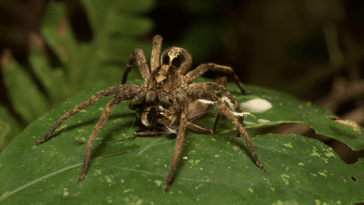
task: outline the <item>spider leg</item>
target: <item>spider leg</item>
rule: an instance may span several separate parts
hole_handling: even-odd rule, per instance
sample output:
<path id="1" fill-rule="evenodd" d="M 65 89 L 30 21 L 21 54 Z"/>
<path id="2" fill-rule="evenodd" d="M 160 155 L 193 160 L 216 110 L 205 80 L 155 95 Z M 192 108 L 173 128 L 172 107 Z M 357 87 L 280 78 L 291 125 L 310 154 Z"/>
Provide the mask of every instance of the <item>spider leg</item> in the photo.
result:
<path id="1" fill-rule="evenodd" d="M 150 74 L 150 72 L 149 67 L 148 67 L 145 56 L 142 50 L 140 49 L 135 49 L 132 53 L 125 70 L 123 74 L 122 83 L 120 84 L 125 84 L 127 79 L 128 74 L 130 71 L 135 60 L 137 60 L 138 65 L 142 76 L 145 82 L 149 76 Z"/>
<path id="2" fill-rule="evenodd" d="M 143 98 L 146 97 L 147 93 L 147 91 L 143 90 L 143 91 L 138 93 L 133 99 L 131 103 L 129 104 L 129 108 L 132 110 L 134 110 L 140 107 L 140 104 L 138 104 L 138 101 Z"/>
<path id="3" fill-rule="evenodd" d="M 95 94 L 90 98 L 86 101 L 81 103 L 77 106 L 65 113 L 53 126 L 47 133 L 43 138 L 35 142 L 34 145 L 38 145 L 44 142 L 49 139 L 52 133 L 62 124 L 65 119 L 67 119 L 76 113 L 94 104 L 103 96 L 109 96 L 109 95 L 121 93 L 128 90 L 134 90 L 135 92 L 139 92 L 139 87 L 135 85 L 127 84 L 129 85 L 121 85 L 109 88 L 103 91 L 101 91 Z"/>
<path id="4" fill-rule="evenodd" d="M 215 132 L 213 130 L 201 127 L 193 123 L 189 122 L 187 123 L 187 127 L 193 130 L 194 130 L 199 133 L 203 134 L 207 134 L 211 135 Z"/>
<path id="5" fill-rule="evenodd" d="M 154 131 L 147 130 L 136 130 L 138 131 L 134 131 L 134 135 L 137 136 L 149 136 L 154 135 L 156 136 L 160 134 L 173 134 L 172 132 L 168 132 L 164 130 L 152 130 Z M 207 129 L 199 126 L 193 123 L 189 122 L 187 122 L 187 127 L 201 134 L 207 134 L 212 135 L 213 133 L 214 132 L 210 129 Z"/>
<path id="6" fill-rule="evenodd" d="M 219 109 L 235 126 L 238 130 L 244 137 L 246 143 L 248 147 L 252 157 L 258 167 L 263 171 L 265 171 L 264 167 L 263 166 L 259 161 L 255 151 L 254 148 L 253 144 L 252 144 L 248 134 L 245 129 L 242 125 L 228 109 L 225 104 L 223 100 L 221 98 L 217 98 L 217 102 Z"/>
<path id="7" fill-rule="evenodd" d="M 157 35 L 156 35 L 153 40 L 153 47 L 151 57 L 151 72 L 153 72 L 156 68 L 160 66 L 159 58 L 160 56 L 161 51 L 162 43 L 163 40 L 161 36 Z"/>
<path id="8" fill-rule="evenodd" d="M 217 133 L 218 129 L 218 125 L 220 121 L 222 115 L 220 111 L 218 111 L 217 114 L 213 128 L 213 133 Z M 226 76 L 221 76 L 223 77 L 217 77 L 214 81 L 214 83 L 219 84 L 220 84 L 220 82 L 225 89 L 227 85 L 227 81 Z M 223 94 L 220 96 L 223 97 Z"/>
<path id="9" fill-rule="evenodd" d="M 240 82 L 239 78 L 237 76 L 234 71 L 231 67 L 227 66 L 218 65 L 213 63 L 205 63 L 207 64 L 202 64 L 195 69 L 187 73 L 186 76 L 189 78 L 189 82 L 187 83 L 191 83 L 196 79 L 201 76 L 209 70 L 217 72 L 222 72 L 228 75 L 232 78 L 243 94 L 250 94 L 251 92 L 245 90 Z"/>
<path id="10" fill-rule="evenodd" d="M 175 150 L 171 164 L 164 191 L 166 194 L 170 186 L 172 179 L 174 175 L 174 171 L 177 164 L 178 158 L 182 148 L 184 138 L 187 125 L 188 113 L 188 104 L 187 97 L 185 96 L 183 96 L 180 103 L 182 108 L 181 109 L 182 112 L 181 113 L 180 124 L 177 136 L 177 138 L 175 146 Z"/>
<path id="11" fill-rule="evenodd" d="M 229 110 L 226 106 L 222 98 L 217 97 L 215 94 L 203 90 L 208 90 L 212 88 L 216 90 L 221 90 L 223 98 L 225 97 L 229 104 L 231 103 L 238 112 L 243 112 L 243 109 L 241 107 L 232 96 L 228 90 L 222 86 L 215 83 L 209 82 L 211 83 L 195 83 L 190 85 L 188 92 L 187 90 L 188 97 L 197 98 L 201 98 L 209 100 L 216 101 L 218 105 L 219 111 L 225 115 L 235 126 L 239 132 L 235 137 L 239 137 L 241 133 L 242 134 L 248 147 L 253 159 L 259 168 L 263 171 L 265 171 L 263 166 L 258 159 L 255 151 L 248 134 L 243 126 L 242 127 L 243 118 L 244 117 L 240 116 L 238 121 L 233 114 Z"/>
<path id="12" fill-rule="evenodd" d="M 214 82 L 198 83 L 194 83 L 190 85 L 190 92 L 192 96 L 195 96 L 195 98 L 199 98 L 202 96 L 207 95 L 202 93 L 207 93 L 206 91 L 210 92 L 212 90 L 220 90 L 222 91 L 221 96 L 221 98 L 230 103 L 233 108 L 234 109 L 235 109 L 239 112 L 245 112 L 242 108 L 236 101 L 230 93 L 226 88 L 226 83 L 224 87 L 224 80 L 225 79 L 217 79 L 216 82 L 222 82 L 223 84 L 222 86 Z M 214 134 L 218 129 L 218 124 L 221 118 L 221 113 L 219 109 L 214 125 L 213 130 Z M 239 121 L 242 125 L 243 124 L 244 116 L 239 116 Z M 236 137 L 237 137 L 241 136 L 239 132 L 238 131 Z"/>
<path id="13" fill-rule="evenodd" d="M 136 130 L 138 131 L 134 131 L 134 135 L 137 136 L 145 136 L 156 135 L 156 136 L 160 134 L 167 134 L 166 131 L 160 130 L 162 131 L 153 130 L 155 131 L 145 130 Z"/>
<path id="14" fill-rule="evenodd" d="M 130 99 L 134 97 L 135 93 L 129 92 L 125 93 L 120 93 L 108 102 L 104 109 L 104 111 L 94 128 L 87 142 L 87 146 L 86 148 L 84 160 L 82 170 L 82 172 L 79 178 L 78 183 L 79 183 L 84 179 L 87 169 L 90 156 L 92 147 L 92 144 L 99 132 L 108 118 L 112 110 L 114 105 L 119 103 L 125 100 Z"/>

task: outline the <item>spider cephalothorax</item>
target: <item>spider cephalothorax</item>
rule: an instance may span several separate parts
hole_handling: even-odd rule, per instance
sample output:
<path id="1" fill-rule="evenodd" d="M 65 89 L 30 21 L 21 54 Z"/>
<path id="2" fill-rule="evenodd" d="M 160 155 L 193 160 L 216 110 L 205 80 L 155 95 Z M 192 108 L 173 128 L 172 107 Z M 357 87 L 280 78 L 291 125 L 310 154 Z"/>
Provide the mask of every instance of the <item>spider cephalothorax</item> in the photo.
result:
<path id="1" fill-rule="evenodd" d="M 234 124 L 238 131 L 236 137 L 238 137 L 242 134 L 251 153 L 253 159 L 259 168 L 264 172 L 264 167 L 259 161 L 249 137 L 242 124 L 243 120 L 243 110 L 226 88 L 226 76 L 232 78 L 240 89 L 242 93 L 248 93 L 242 86 L 239 80 L 231 67 L 218 65 L 212 63 L 202 64 L 192 71 L 188 72 L 192 64 L 192 57 L 185 49 L 177 47 L 170 48 L 163 52 L 159 61 L 162 43 L 162 38 L 158 35 L 154 37 L 152 54 L 150 68 L 147 64 L 143 53 L 141 49 L 135 49 L 132 54 L 123 75 L 122 85 L 116 86 L 94 94 L 91 98 L 65 113 L 47 133 L 43 138 L 37 141 L 34 145 L 40 144 L 48 139 L 56 128 L 58 128 L 63 121 L 81 110 L 95 103 L 103 96 L 115 95 L 107 104 L 102 115 L 98 121 L 88 140 L 84 159 L 82 172 L 79 178 L 79 183 L 82 181 L 86 173 L 93 141 L 108 118 L 114 105 L 128 99 L 133 99 L 129 106 L 133 110 L 139 108 L 140 116 L 142 122 L 148 129 L 136 131 L 133 134 L 137 136 L 163 134 L 177 134 L 177 140 L 175 146 L 175 150 L 168 175 L 164 192 L 168 191 L 181 150 L 185 133 L 187 127 L 199 133 L 210 134 L 216 133 L 221 115 L 222 113 Z M 201 127 L 193 123 L 194 120 L 202 116 L 209 111 L 213 104 L 217 104 L 219 110 L 212 130 Z M 135 60 L 137 60 L 140 71 L 145 82 L 139 86 L 131 84 L 126 84 L 127 76 Z M 216 78 L 214 82 L 193 83 L 193 81 L 209 70 L 223 73 L 223 77 Z M 221 96 L 214 95 L 216 90 L 221 91 Z M 236 119 L 234 115 L 239 115 L 239 120 Z M 229 109 L 226 105 L 225 102 L 229 103 Z M 142 100 L 140 104 L 138 102 Z"/>

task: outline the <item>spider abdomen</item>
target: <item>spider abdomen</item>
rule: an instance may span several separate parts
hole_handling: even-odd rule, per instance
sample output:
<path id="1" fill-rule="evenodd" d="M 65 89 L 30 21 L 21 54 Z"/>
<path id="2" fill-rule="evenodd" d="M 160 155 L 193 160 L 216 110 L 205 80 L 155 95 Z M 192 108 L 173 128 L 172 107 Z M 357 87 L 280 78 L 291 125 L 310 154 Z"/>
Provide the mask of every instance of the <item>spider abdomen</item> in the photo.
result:
<path id="1" fill-rule="evenodd" d="M 170 128 L 178 128 L 180 120 L 178 112 L 174 106 L 169 106 L 167 109 L 160 105 L 153 105 L 155 106 L 150 106 L 142 108 L 141 109 L 140 117 L 142 122 L 146 127 L 158 129 L 167 127 Z M 210 110 L 213 105 L 200 102 L 196 99 L 189 98 L 189 110 L 188 121 L 191 122 L 199 118 L 205 114 Z"/>
<path id="2" fill-rule="evenodd" d="M 173 126 L 178 126 L 177 113 L 176 115 L 175 111 L 172 106 L 167 109 L 162 107 L 161 105 L 154 105 L 156 106 L 151 106 L 143 108 L 141 112 L 140 117 L 142 122 L 146 127 L 155 128 L 157 129 L 166 126 L 170 127 Z"/>

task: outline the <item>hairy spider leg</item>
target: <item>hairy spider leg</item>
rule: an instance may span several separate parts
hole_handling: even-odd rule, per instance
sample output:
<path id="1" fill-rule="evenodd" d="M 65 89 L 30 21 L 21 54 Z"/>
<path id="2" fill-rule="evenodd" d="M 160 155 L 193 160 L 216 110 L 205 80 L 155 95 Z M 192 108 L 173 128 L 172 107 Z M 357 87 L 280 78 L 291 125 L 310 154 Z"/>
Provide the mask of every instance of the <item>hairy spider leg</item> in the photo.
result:
<path id="1" fill-rule="evenodd" d="M 215 119 L 215 120 L 213 128 L 213 133 L 217 133 L 218 129 L 218 125 L 220 121 L 222 114 L 219 110 Z M 226 88 L 227 84 L 227 80 L 226 76 L 220 76 L 222 77 L 217 77 L 214 81 L 214 83 L 219 84 L 221 83 L 224 88 Z M 222 92 L 221 97 L 222 99 L 224 96 Z"/>
<path id="2" fill-rule="evenodd" d="M 191 83 L 196 79 L 201 76 L 208 71 L 221 72 L 222 72 L 228 75 L 232 78 L 243 94 L 250 94 L 251 92 L 244 89 L 239 79 L 232 68 L 228 66 L 216 65 L 218 64 L 210 63 L 205 63 L 207 64 L 202 64 L 200 65 L 195 69 L 186 74 L 186 75 L 189 79 L 189 82 L 187 83 Z"/>
<path id="3" fill-rule="evenodd" d="M 129 60 L 125 70 L 123 74 L 122 83 L 120 84 L 125 84 L 127 79 L 128 74 L 130 71 L 136 59 L 140 70 L 140 72 L 145 82 L 146 82 L 150 74 L 150 71 L 146 61 L 145 55 L 141 49 L 135 49 L 132 53 Z"/>
<path id="4" fill-rule="evenodd" d="M 264 167 L 259 161 L 249 136 L 245 129 L 241 123 L 241 119 L 239 116 L 239 122 L 235 117 L 229 110 L 226 106 L 224 101 L 220 98 L 214 94 L 204 91 L 212 88 L 216 90 L 220 90 L 223 96 L 226 96 L 232 103 L 237 111 L 241 113 L 243 110 L 241 107 L 232 96 L 228 90 L 222 86 L 212 82 L 208 82 L 206 83 L 194 83 L 189 86 L 188 97 L 195 98 L 211 100 L 217 102 L 220 113 L 221 112 L 231 121 L 238 130 L 240 134 L 235 135 L 238 137 L 242 134 L 248 147 L 252 157 L 258 167 L 263 171 L 265 171 Z"/>
<path id="5" fill-rule="evenodd" d="M 244 137 L 246 143 L 248 147 L 252 157 L 258 167 L 263 171 L 265 171 L 264 167 L 258 159 L 258 158 L 254 149 L 254 147 L 250 139 L 248 134 L 245 129 L 241 124 L 235 117 L 227 108 L 224 102 L 221 98 L 218 98 L 217 101 L 219 109 L 236 127 L 239 131 Z"/>
<path id="6" fill-rule="evenodd" d="M 202 127 L 199 126 L 193 123 L 189 122 L 188 121 L 187 127 L 196 131 L 202 134 L 207 134 L 211 135 L 215 133 L 217 133 L 218 129 L 218 125 L 220 121 L 222 114 L 219 110 L 217 113 L 217 115 L 214 123 L 213 130 Z M 227 80 L 226 76 L 217 76 L 219 77 L 215 78 L 213 82 L 217 84 L 222 84 L 222 86 L 226 88 L 227 84 Z M 222 93 L 221 97 L 225 96 Z"/>
<path id="7" fill-rule="evenodd" d="M 156 68 L 160 66 L 160 64 L 159 60 L 161 51 L 162 43 L 163 40 L 161 36 L 157 35 L 156 35 L 153 40 L 153 46 L 151 56 L 151 72 L 153 72 Z"/>
<path id="8" fill-rule="evenodd" d="M 213 133 L 216 133 L 218 130 L 218 125 L 221 118 L 221 114 L 220 111 L 218 111 L 214 125 L 213 129 Z M 227 80 L 225 76 L 218 78 L 213 82 L 217 84 L 223 83 L 222 84 L 222 85 L 225 89 L 226 88 L 227 82 Z M 244 112 L 244 111 L 241 107 L 236 101 L 235 99 L 231 97 L 231 98 L 235 100 L 231 102 L 234 103 L 234 109 L 237 109 L 239 113 L 240 112 Z M 245 116 L 239 116 L 238 120 L 243 126 L 244 117 Z M 228 97 L 224 95 L 227 92 L 222 92 L 221 94 L 221 98 Z M 240 132 L 237 132 L 236 137 L 240 137 Z"/>
<path id="9" fill-rule="evenodd" d="M 218 125 L 221 118 L 221 114 L 220 111 L 219 111 L 216 118 L 213 129 L 214 133 L 217 132 L 218 128 Z M 237 109 L 239 113 L 240 112 L 244 112 L 244 111 L 234 98 L 231 95 L 231 99 L 233 99 L 232 103 L 234 104 L 234 109 Z M 223 87 L 226 89 L 227 81 L 226 77 L 224 76 L 216 81 L 215 83 L 219 84 L 221 82 Z M 244 117 L 245 116 L 239 116 L 238 120 L 241 125 L 243 125 Z M 226 93 L 225 91 L 221 93 L 221 99 L 224 99 L 224 97 L 229 97 L 225 95 Z M 236 135 L 236 137 L 240 137 L 240 132 L 237 132 Z"/>
<path id="10" fill-rule="evenodd" d="M 122 93 L 133 90 L 138 93 L 140 89 L 138 86 L 130 84 L 126 84 L 128 85 L 121 85 L 109 88 L 103 91 L 101 91 L 95 94 L 90 98 L 84 102 L 81 103 L 75 107 L 64 114 L 53 126 L 46 134 L 43 138 L 35 142 L 34 145 L 38 145 L 44 142 L 49 139 L 52 134 L 62 123 L 65 119 L 67 119 L 76 113 L 94 104 L 103 96 L 107 96 L 115 94 Z"/>
<path id="11" fill-rule="evenodd" d="M 145 130 L 136 130 L 138 131 L 134 131 L 134 135 L 137 136 L 149 136 L 154 135 L 156 136 L 160 134 L 170 134 L 165 131 L 161 131 L 153 130 L 155 131 Z"/>
<path id="12" fill-rule="evenodd" d="M 134 131 L 134 135 L 137 136 L 149 136 L 163 134 L 172 134 L 174 133 L 163 130 L 155 130 L 151 131 L 149 130 L 136 130 L 138 131 Z M 187 122 L 187 127 L 201 134 L 207 134 L 212 135 L 213 133 L 213 131 L 212 130 L 201 127 L 191 122 Z"/>
<path id="13" fill-rule="evenodd" d="M 84 178 L 85 177 L 92 148 L 92 144 L 99 132 L 107 120 L 112 110 L 114 105 L 126 100 L 133 98 L 136 94 L 132 92 L 128 92 L 124 93 L 120 93 L 108 102 L 104 109 L 104 111 L 99 119 L 92 132 L 87 142 L 87 146 L 86 148 L 85 155 L 83 163 L 82 172 L 79 178 L 78 183 L 80 183 Z"/>
<path id="14" fill-rule="evenodd" d="M 138 103 L 139 100 L 145 97 L 146 97 L 146 96 L 148 92 L 144 89 L 143 89 L 145 84 L 142 84 L 141 87 L 142 91 L 137 94 L 136 95 L 133 99 L 131 103 L 129 104 L 129 108 L 132 110 L 134 110 L 138 108 L 139 108 L 140 105 Z"/>
<path id="15" fill-rule="evenodd" d="M 207 134 L 212 135 L 213 133 L 214 132 L 210 129 L 205 128 L 193 123 L 189 122 L 187 123 L 187 127 L 199 133 L 203 134 Z"/>
<path id="16" fill-rule="evenodd" d="M 168 174 L 164 192 L 167 193 L 174 175 L 174 171 L 177 164 L 178 158 L 182 148 L 184 138 L 187 125 L 188 113 L 188 102 L 186 94 L 182 94 L 184 95 L 180 99 L 179 97 L 181 108 L 181 113 L 180 124 L 177 136 L 177 138 L 175 146 L 175 152 L 174 152 L 169 172 Z"/>

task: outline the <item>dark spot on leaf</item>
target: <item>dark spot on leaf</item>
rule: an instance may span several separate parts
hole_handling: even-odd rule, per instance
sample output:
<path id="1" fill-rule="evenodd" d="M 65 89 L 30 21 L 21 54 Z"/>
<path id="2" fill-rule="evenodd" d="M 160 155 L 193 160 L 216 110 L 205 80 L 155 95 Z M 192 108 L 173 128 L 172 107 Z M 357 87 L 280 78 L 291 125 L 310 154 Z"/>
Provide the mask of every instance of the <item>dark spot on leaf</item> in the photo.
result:
<path id="1" fill-rule="evenodd" d="M 73 144 L 77 146 L 79 146 L 85 144 L 87 142 L 79 141 L 75 141 Z"/>

